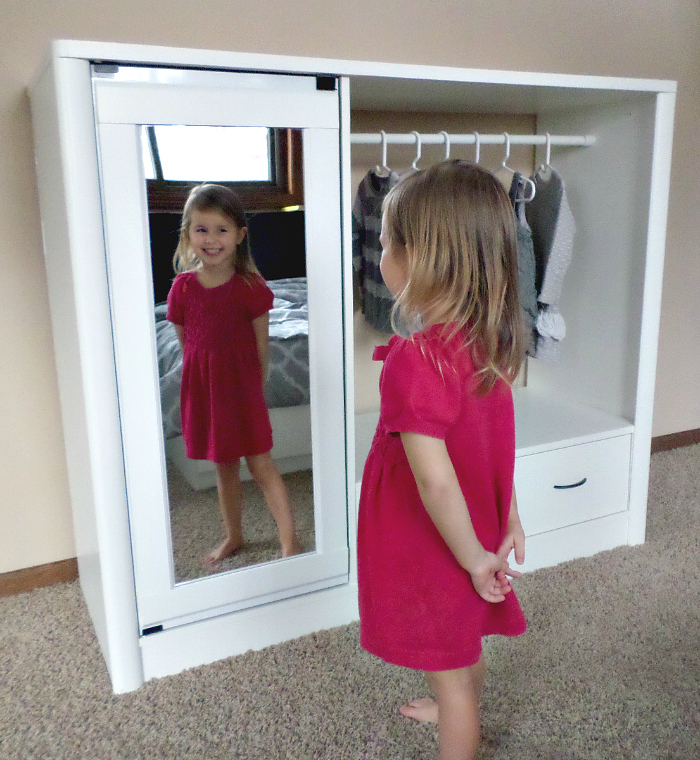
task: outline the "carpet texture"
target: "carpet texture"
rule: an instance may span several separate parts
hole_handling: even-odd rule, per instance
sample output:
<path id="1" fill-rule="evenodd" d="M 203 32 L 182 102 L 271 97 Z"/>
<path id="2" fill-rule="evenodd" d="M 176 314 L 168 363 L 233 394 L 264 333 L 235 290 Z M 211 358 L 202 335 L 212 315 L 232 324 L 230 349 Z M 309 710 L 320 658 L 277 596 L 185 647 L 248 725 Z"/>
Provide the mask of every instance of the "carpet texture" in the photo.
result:
<path id="1" fill-rule="evenodd" d="M 119 760 L 183 759 L 298 760 L 427 760 L 437 757 L 435 728 L 409 722 L 396 712 L 401 703 L 426 691 L 420 674 L 384 664 L 359 649 L 357 624 L 326 631 L 148 683 L 136 692 L 114 697 L 77 582 L 0 600 L 0 759 Z M 529 632 L 517 639 L 490 639 L 484 644 L 489 664 L 483 702 L 484 736 L 480 760 L 674 760 L 700 757 L 700 445 L 653 455 L 647 544 L 637 547 L 625 547 L 529 574 L 515 586 L 529 621 Z"/>
<path id="2" fill-rule="evenodd" d="M 278 532 L 273 518 L 268 509 L 261 490 L 254 481 L 243 481 L 243 506 L 242 519 L 245 544 L 240 551 L 213 567 L 204 566 L 203 558 L 223 541 L 224 531 L 216 488 L 194 491 L 176 468 L 170 466 L 168 475 L 172 541 L 176 583 L 274 560 L 281 557 Z M 302 470 L 283 475 L 295 522 L 298 537 L 305 551 L 314 551 L 315 545 L 312 470 Z"/>

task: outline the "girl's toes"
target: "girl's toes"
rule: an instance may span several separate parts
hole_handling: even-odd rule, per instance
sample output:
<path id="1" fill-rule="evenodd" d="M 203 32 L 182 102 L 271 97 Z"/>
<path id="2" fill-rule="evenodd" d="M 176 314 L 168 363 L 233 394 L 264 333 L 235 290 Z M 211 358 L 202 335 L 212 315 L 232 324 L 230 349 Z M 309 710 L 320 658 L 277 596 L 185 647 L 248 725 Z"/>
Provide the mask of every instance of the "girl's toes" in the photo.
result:
<path id="1" fill-rule="evenodd" d="M 413 719 L 422 722 L 438 723 L 438 704 L 431 698 L 419 698 L 411 701 L 408 705 L 404 705 L 399 708 L 399 712 L 405 717 Z"/>

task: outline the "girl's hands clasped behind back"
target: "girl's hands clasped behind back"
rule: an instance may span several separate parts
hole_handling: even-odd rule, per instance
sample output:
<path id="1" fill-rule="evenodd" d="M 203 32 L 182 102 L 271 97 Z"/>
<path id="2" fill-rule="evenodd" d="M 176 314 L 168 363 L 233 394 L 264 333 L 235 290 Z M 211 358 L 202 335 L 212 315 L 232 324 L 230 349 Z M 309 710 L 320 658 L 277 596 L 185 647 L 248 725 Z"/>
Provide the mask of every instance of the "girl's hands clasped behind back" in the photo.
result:
<path id="1" fill-rule="evenodd" d="M 519 578 L 522 574 L 510 568 L 506 558 L 507 553 L 504 557 L 499 549 L 498 555 L 484 550 L 483 555 L 478 562 L 475 569 L 469 571 L 473 586 L 481 598 L 488 602 L 497 603 L 505 600 L 505 595 L 512 590 L 508 577 Z"/>
<path id="2" fill-rule="evenodd" d="M 521 577 L 520 573 L 510 568 L 507 559 L 512 548 L 516 548 L 516 561 L 521 564 L 524 557 L 524 537 L 517 512 L 517 505 L 513 491 L 507 534 L 497 554 L 485 550 L 475 534 L 467 506 L 445 444 L 443 440 L 415 433 L 401 433 L 401 439 L 422 501 L 433 522 L 460 564 L 470 576 L 475 589 L 481 598 L 494 604 L 503 601 L 511 588 L 508 577 Z"/>
<path id="3" fill-rule="evenodd" d="M 509 556 L 512 550 L 517 564 L 522 565 L 525 560 L 525 536 L 519 516 L 516 494 L 513 488 L 506 534 L 497 553 L 498 557 L 507 562 Z M 521 573 L 510 570 L 506 574 L 516 578 L 521 577 Z"/>
<path id="4" fill-rule="evenodd" d="M 508 558 L 512 550 L 517 564 L 523 564 L 525 557 L 525 535 L 519 517 L 515 489 L 513 489 L 506 535 L 496 555 L 490 554 L 493 563 L 500 564 L 492 580 L 491 575 L 485 575 L 483 580 L 471 574 L 473 584 L 479 595 L 487 601 L 496 602 L 502 601 L 507 593 L 512 590 L 507 577 L 518 578 L 522 577 L 522 573 L 512 569 L 508 563 Z M 490 574 L 495 564 L 486 565 Z M 480 585 L 483 584 L 483 592 Z"/>

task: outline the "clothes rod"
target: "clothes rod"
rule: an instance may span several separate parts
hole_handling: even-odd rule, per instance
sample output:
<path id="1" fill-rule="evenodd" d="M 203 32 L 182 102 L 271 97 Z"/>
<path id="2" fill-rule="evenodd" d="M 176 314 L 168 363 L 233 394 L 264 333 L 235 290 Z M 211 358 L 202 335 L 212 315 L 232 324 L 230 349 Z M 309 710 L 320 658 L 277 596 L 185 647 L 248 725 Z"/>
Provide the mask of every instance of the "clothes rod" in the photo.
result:
<path id="1" fill-rule="evenodd" d="M 444 133 L 428 134 L 418 133 L 421 145 L 445 145 L 448 140 L 450 145 L 475 145 L 478 139 L 480 145 L 506 145 L 506 134 L 483 134 L 479 133 L 459 134 L 447 134 L 447 140 Z M 547 135 L 516 134 L 507 134 L 511 145 L 546 145 L 548 140 L 551 146 L 576 146 L 587 147 L 595 144 L 596 138 L 592 135 L 550 135 L 548 139 Z M 415 133 L 386 133 L 384 139 L 381 133 L 351 133 L 350 138 L 352 144 L 381 145 L 384 140 L 389 144 L 415 145 L 418 141 Z"/>

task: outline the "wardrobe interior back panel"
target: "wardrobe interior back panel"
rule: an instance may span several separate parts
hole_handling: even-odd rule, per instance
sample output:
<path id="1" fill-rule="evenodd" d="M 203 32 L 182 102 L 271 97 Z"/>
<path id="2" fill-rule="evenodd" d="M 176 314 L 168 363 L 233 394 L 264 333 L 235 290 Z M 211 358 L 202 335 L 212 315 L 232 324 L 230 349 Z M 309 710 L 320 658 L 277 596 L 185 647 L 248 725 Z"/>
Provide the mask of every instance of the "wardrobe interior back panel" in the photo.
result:
<path id="1" fill-rule="evenodd" d="M 528 385 L 556 393 L 575 402 L 598 408 L 634 421 L 646 246 L 654 116 L 654 98 L 646 96 L 623 104 L 539 117 L 539 131 L 563 134 L 591 134 L 596 136 L 596 145 L 586 148 L 552 149 L 552 162 L 565 181 L 567 194 L 577 227 L 572 262 L 566 275 L 560 305 L 567 329 L 558 361 L 551 364 L 531 359 L 528 364 Z"/>

